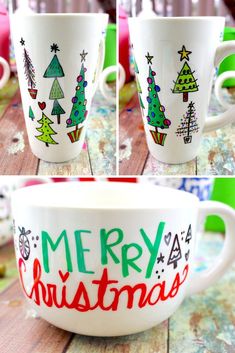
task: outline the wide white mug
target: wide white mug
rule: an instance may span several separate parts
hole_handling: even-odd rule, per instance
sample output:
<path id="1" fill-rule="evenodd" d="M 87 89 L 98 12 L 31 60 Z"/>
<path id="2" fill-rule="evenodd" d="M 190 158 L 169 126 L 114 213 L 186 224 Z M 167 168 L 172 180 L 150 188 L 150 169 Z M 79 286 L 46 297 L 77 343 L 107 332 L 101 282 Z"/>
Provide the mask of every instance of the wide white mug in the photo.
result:
<path id="1" fill-rule="evenodd" d="M 140 102 L 145 129 L 148 147 L 151 154 L 160 161 L 172 164 L 184 163 L 193 159 L 197 156 L 203 132 L 211 131 L 235 120 L 235 108 L 233 107 L 221 115 L 207 118 L 208 107 L 210 98 L 214 70 L 223 59 L 230 54 L 235 52 L 235 41 L 231 41 L 222 43 L 225 19 L 221 17 L 183 17 L 159 18 L 148 19 L 134 18 L 129 18 L 129 29 L 135 57 L 135 68 Z"/>
<path id="2" fill-rule="evenodd" d="M 109 16 L 105 14 L 21 14 L 13 14 L 11 22 L 22 100 L 29 141 L 32 151 L 38 158 L 51 162 L 61 162 L 69 160 L 78 156 L 83 146 L 87 124 L 87 120 L 92 98 L 97 87 L 99 77 L 103 67 L 104 55 L 104 43 L 106 28 Z"/>
<path id="3" fill-rule="evenodd" d="M 200 202 L 196 196 L 186 192 L 148 184 L 137 184 L 110 182 L 72 182 L 39 185 L 17 190 L 12 197 L 12 207 L 14 222 L 14 236 L 16 256 L 20 280 L 23 291 L 30 304 L 42 318 L 63 329 L 81 334 L 97 336 L 115 336 L 135 333 L 150 328 L 166 319 L 176 311 L 186 296 L 193 294 L 205 289 L 219 279 L 235 258 L 235 212 L 232 208 L 217 202 L 208 201 Z M 226 225 L 224 247 L 213 267 L 199 273 L 194 273 L 194 258 L 197 239 L 196 228 L 198 219 L 213 214 L 221 216 Z"/>

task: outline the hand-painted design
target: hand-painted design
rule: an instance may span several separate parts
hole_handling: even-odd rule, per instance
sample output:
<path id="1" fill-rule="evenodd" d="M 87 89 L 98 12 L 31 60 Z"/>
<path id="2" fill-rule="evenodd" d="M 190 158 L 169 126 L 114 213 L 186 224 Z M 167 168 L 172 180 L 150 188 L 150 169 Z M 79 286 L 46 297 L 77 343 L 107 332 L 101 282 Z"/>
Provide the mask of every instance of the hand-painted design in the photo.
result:
<path id="1" fill-rule="evenodd" d="M 33 122 L 35 118 L 35 116 L 33 112 L 31 105 L 29 108 L 29 117 Z"/>
<path id="2" fill-rule="evenodd" d="M 174 93 L 183 93 L 183 102 L 188 102 L 188 93 L 199 91 L 198 90 L 197 78 L 196 80 L 193 74 L 194 74 L 195 71 L 192 72 L 192 71 L 190 67 L 187 62 L 188 61 L 190 60 L 189 56 L 192 52 L 186 50 L 185 46 L 183 46 L 181 51 L 177 52 L 181 55 L 180 60 L 181 61 L 185 59 L 186 60 L 181 70 L 178 74 L 177 80 L 173 81 L 175 85 L 172 91 Z"/>
<path id="3" fill-rule="evenodd" d="M 199 127 L 197 123 L 196 110 L 194 106 L 195 103 L 191 102 L 190 103 L 188 106 L 188 109 L 186 113 L 181 120 L 181 122 L 176 131 L 176 135 L 180 137 L 183 136 L 184 136 L 184 143 L 187 144 L 191 143 L 192 141 L 192 133 L 198 133 L 199 129 Z"/>
<path id="4" fill-rule="evenodd" d="M 185 241 L 185 242 L 189 244 L 192 238 L 192 231 L 191 224 L 190 224 L 188 229 L 187 234 Z"/>
<path id="5" fill-rule="evenodd" d="M 24 260 L 28 260 L 28 259 L 30 255 L 30 245 L 29 241 L 28 236 L 31 232 L 31 230 L 27 230 L 27 232 L 24 227 L 20 228 L 19 226 L 18 228 L 20 232 L 19 237 L 19 247 L 20 253 Z"/>
<path id="6" fill-rule="evenodd" d="M 58 80 L 58 77 L 65 77 L 64 72 L 56 53 L 60 50 L 57 44 L 53 43 L 53 45 L 51 45 L 51 52 L 55 52 L 55 53 L 51 61 L 44 74 L 45 79 L 46 78 L 54 78 L 54 80 L 50 91 L 49 98 L 50 100 L 54 100 L 53 107 L 51 114 L 57 116 L 57 123 L 60 124 L 60 119 L 61 115 L 65 114 L 64 110 L 61 106 L 58 101 L 59 100 L 64 98 L 64 94 Z"/>
<path id="7" fill-rule="evenodd" d="M 188 261 L 190 253 L 190 249 L 187 249 L 189 250 L 185 253 L 185 257 L 186 261 Z"/>
<path id="8" fill-rule="evenodd" d="M 43 111 L 46 107 L 46 103 L 44 102 L 38 102 L 38 104 L 39 108 Z"/>
<path id="9" fill-rule="evenodd" d="M 170 232 L 164 236 L 164 239 L 167 246 L 168 246 L 171 240 L 172 233 Z"/>
<path id="10" fill-rule="evenodd" d="M 87 52 L 85 52 L 83 48 L 83 52 L 81 54 L 80 52 L 81 60 L 81 64 L 84 60 L 84 63 L 86 59 L 86 55 L 89 53 Z"/>
<path id="11" fill-rule="evenodd" d="M 147 60 L 147 64 L 152 65 L 152 61 L 154 57 L 152 56 L 150 56 L 149 51 L 146 56 L 145 56 Z"/>
<path id="12" fill-rule="evenodd" d="M 87 117 L 88 113 L 86 109 L 87 99 L 86 101 L 85 94 L 85 88 L 86 88 L 88 84 L 86 80 L 85 79 L 85 72 L 88 70 L 84 67 L 84 63 L 82 63 L 79 76 L 77 78 L 77 83 L 75 96 L 72 99 L 73 106 L 69 117 L 66 122 L 67 124 L 67 128 L 73 127 L 77 127 L 73 131 L 68 133 L 69 138 L 72 143 L 79 141 L 83 126 L 79 128 L 78 126 L 84 122 Z"/>
<path id="13" fill-rule="evenodd" d="M 57 133 L 52 129 L 50 125 L 53 124 L 53 120 L 52 122 L 43 112 L 42 114 L 42 118 L 37 122 L 41 124 L 41 127 L 36 129 L 43 134 L 39 135 L 40 136 L 35 136 L 37 139 L 45 143 L 46 146 L 49 147 L 49 144 L 57 144 L 59 143 L 55 142 L 51 136 L 52 135 L 56 135 Z"/>
<path id="14" fill-rule="evenodd" d="M 24 71 L 26 79 L 28 83 L 28 91 L 32 99 L 36 99 L 38 90 L 37 91 L 36 87 L 35 70 L 28 52 L 25 47 L 24 48 L 23 56 L 24 66 Z M 25 41 L 22 37 L 20 43 L 22 46 L 25 46 Z"/>
<path id="15" fill-rule="evenodd" d="M 139 81 L 137 73 L 138 74 L 139 74 L 139 70 L 135 59 L 134 60 L 134 68 L 136 76 L 136 81 L 138 94 L 140 105 L 143 112 L 143 109 L 145 109 L 145 107 L 142 100 L 141 93 L 142 95 L 142 91 Z"/>
<path id="16" fill-rule="evenodd" d="M 162 278 L 161 277 L 160 273 L 159 275 L 160 271 L 159 272 L 157 269 L 156 274 L 158 274 L 158 279 Z M 162 268 L 161 273 L 164 273 L 164 269 L 163 270 Z"/>
<path id="17" fill-rule="evenodd" d="M 159 257 L 157 257 L 157 264 L 161 263 L 159 262 L 164 263 L 164 258 L 166 257 L 162 255 L 164 254 L 160 253 Z"/>
<path id="18" fill-rule="evenodd" d="M 31 238 L 34 243 L 34 248 L 38 247 L 37 246 L 37 242 L 39 241 L 39 237 L 38 234 L 35 238 L 35 236 L 31 236 L 33 237 Z"/>
<path id="19" fill-rule="evenodd" d="M 159 99 L 158 92 L 160 92 L 160 87 L 155 84 L 155 77 L 156 73 L 152 69 L 149 65 L 149 77 L 147 78 L 149 95 L 147 96 L 148 108 L 147 123 L 151 126 L 155 127 L 155 131 L 149 130 L 155 143 L 159 145 L 164 146 L 165 141 L 167 134 L 159 132 L 157 128 L 164 129 L 168 129 L 171 124 L 171 121 L 165 117 L 165 107 L 161 104 Z M 149 52 L 148 55 L 149 57 Z"/>
<path id="20" fill-rule="evenodd" d="M 62 273 L 62 272 L 60 269 L 58 272 L 63 283 L 65 283 L 68 278 L 70 274 L 68 271 L 66 273 Z"/>
<path id="21" fill-rule="evenodd" d="M 174 264 L 173 265 L 174 270 L 176 267 L 177 269 L 177 263 L 182 257 L 180 245 L 177 233 L 175 236 L 171 250 L 167 264 L 168 265 Z"/>

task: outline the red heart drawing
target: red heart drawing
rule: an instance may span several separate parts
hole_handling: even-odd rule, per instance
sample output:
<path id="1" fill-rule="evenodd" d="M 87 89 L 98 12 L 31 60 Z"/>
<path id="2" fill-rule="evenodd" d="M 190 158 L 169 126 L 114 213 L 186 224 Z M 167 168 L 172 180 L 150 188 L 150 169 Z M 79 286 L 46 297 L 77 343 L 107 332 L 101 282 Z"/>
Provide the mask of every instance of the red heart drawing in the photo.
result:
<path id="1" fill-rule="evenodd" d="M 64 275 L 61 271 L 62 270 L 59 270 L 59 274 L 63 282 L 64 283 L 67 279 L 68 278 L 70 273 L 68 272 L 67 271 Z"/>
<path id="2" fill-rule="evenodd" d="M 43 111 L 46 107 L 46 103 L 44 102 L 38 102 L 39 108 Z"/>

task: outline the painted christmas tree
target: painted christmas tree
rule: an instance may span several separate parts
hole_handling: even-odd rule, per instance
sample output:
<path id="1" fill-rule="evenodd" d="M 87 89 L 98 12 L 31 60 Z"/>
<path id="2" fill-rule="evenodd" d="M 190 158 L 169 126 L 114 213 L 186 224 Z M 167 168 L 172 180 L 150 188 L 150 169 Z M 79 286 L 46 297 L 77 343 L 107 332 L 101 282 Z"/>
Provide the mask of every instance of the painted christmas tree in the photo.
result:
<path id="1" fill-rule="evenodd" d="M 42 118 L 39 120 L 38 121 L 41 125 L 41 127 L 36 129 L 43 134 L 40 135 L 35 137 L 39 140 L 45 143 L 48 148 L 49 146 L 49 144 L 57 144 L 59 143 L 55 142 L 51 136 L 57 134 L 51 127 L 50 125 L 53 124 L 53 120 L 52 122 L 43 112 L 42 114 Z"/>
<path id="2" fill-rule="evenodd" d="M 23 56 L 24 66 L 24 71 L 26 79 L 28 83 L 28 91 L 30 95 L 33 99 L 36 99 L 37 95 L 36 83 L 35 74 L 35 70 L 28 52 L 25 47 L 24 48 Z M 26 46 L 25 45 L 25 41 L 22 37 L 20 42 L 22 46 Z"/>
<path id="3" fill-rule="evenodd" d="M 73 104 L 69 119 L 68 118 L 66 122 L 67 124 L 67 128 L 76 127 L 73 131 L 68 133 L 69 138 L 72 143 L 79 141 L 80 136 L 83 128 L 83 126 L 82 125 L 79 129 L 79 125 L 83 123 L 85 120 L 87 116 L 88 112 L 86 108 L 87 101 L 85 97 L 85 87 L 86 89 L 88 83 L 85 79 L 85 73 L 87 70 L 84 66 L 83 61 L 85 61 L 85 56 L 88 54 L 83 51 L 83 53 L 79 55 L 81 55 L 82 59 L 81 61 L 82 63 L 79 76 L 77 78 L 77 83 L 75 96 L 71 99 Z"/>
<path id="4" fill-rule="evenodd" d="M 160 92 L 160 88 L 155 82 L 155 78 L 156 74 L 149 65 L 149 75 L 147 79 L 148 85 L 148 91 L 149 93 L 147 97 L 148 107 L 148 113 L 147 120 L 149 125 L 155 127 L 155 131 L 151 130 L 150 131 L 154 141 L 157 144 L 164 146 L 165 141 L 167 134 L 158 131 L 159 128 L 163 130 L 164 129 L 168 129 L 171 124 L 171 121 L 165 117 L 165 108 L 160 102 L 158 94 Z M 149 63 L 151 63 L 153 57 L 148 54 L 146 57 Z"/>
<path id="5" fill-rule="evenodd" d="M 56 54 L 60 50 L 57 44 L 53 44 L 51 47 L 51 52 L 55 52 L 55 53 L 49 65 L 44 74 L 45 79 L 46 78 L 54 78 L 54 79 L 49 96 L 49 100 L 54 100 L 53 107 L 51 114 L 57 116 L 57 123 L 60 124 L 60 116 L 66 113 L 65 112 L 64 110 L 61 106 L 58 101 L 59 100 L 64 98 L 64 94 L 58 80 L 58 77 L 64 77 L 64 74 L 63 69 Z"/>
<path id="6" fill-rule="evenodd" d="M 197 123 L 196 111 L 193 102 L 190 102 L 189 106 L 188 104 L 188 109 L 186 115 L 185 114 L 181 120 L 181 122 L 176 131 L 176 135 L 182 137 L 180 136 L 184 136 L 184 143 L 187 144 L 191 143 L 192 141 L 192 133 L 196 133 L 199 131 L 199 127 Z"/>
<path id="7" fill-rule="evenodd" d="M 178 236 L 176 233 L 174 240 L 171 250 L 169 258 L 167 264 L 169 265 L 173 264 L 173 265 L 174 270 L 177 266 L 177 262 L 182 258 L 181 250 L 179 242 Z"/>
<path id="8" fill-rule="evenodd" d="M 29 110 L 29 117 L 31 118 L 32 122 L 35 118 L 33 111 L 30 105 Z"/>
<path id="9" fill-rule="evenodd" d="M 192 233 L 191 224 L 190 224 L 188 229 L 186 239 L 185 237 L 185 242 L 189 244 L 192 238 Z"/>
<path id="10" fill-rule="evenodd" d="M 136 76 L 136 81 L 138 94 L 140 105 L 142 109 L 145 109 L 145 107 L 142 100 L 141 93 L 142 95 L 142 91 L 139 81 L 137 73 L 138 74 L 139 74 L 139 70 L 135 59 L 134 60 L 134 68 Z"/>
<path id="11" fill-rule="evenodd" d="M 187 62 L 190 60 L 189 56 L 192 52 L 186 50 L 185 46 L 183 46 L 181 51 L 177 52 L 181 55 L 180 60 L 181 61 L 185 59 L 188 61 L 186 61 L 185 61 L 181 70 L 178 74 L 177 80 L 173 82 L 175 85 L 172 91 L 174 93 L 182 93 L 183 95 L 183 102 L 188 102 L 188 93 L 199 91 L 198 90 L 197 78 L 196 80 L 193 75 L 195 71 L 192 72 L 190 67 Z"/>

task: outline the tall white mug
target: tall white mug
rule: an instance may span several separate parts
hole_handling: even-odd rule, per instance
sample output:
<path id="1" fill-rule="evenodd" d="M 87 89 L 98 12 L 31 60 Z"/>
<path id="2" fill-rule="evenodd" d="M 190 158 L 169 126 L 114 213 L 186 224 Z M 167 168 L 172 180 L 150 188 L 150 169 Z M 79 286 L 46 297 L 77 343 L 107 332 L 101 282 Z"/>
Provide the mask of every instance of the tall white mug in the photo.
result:
<path id="1" fill-rule="evenodd" d="M 233 106 L 223 114 L 215 117 L 207 118 L 214 69 L 228 55 L 235 52 L 235 41 L 220 43 L 223 37 L 224 24 L 225 20 L 223 17 L 175 17 L 170 18 L 157 18 L 145 19 L 133 18 L 129 19 L 130 34 L 135 56 L 135 68 L 140 102 L 145 128 L 148 147 L 152 156 L 163 162 L 173 164 L 184 163 L 193 159 L 197 156 L 203 132 L 211 131 L 235 120 L 235 110 Z"/>
<path id="2" fill-rule="evenodd" d="M 85 136 L 88 115 L 93 97 L 103 65 L 104 57 L 104 44 L 105 32 L 109 16 L 104 14 L 16 14 L 12 16 L 12 29 L 23 107 L 29 142 L 33 153 L 40 159 L 51 162 L 62 162 L 77 157 L 82 148 Z"/>

